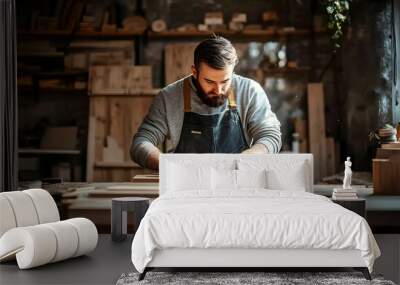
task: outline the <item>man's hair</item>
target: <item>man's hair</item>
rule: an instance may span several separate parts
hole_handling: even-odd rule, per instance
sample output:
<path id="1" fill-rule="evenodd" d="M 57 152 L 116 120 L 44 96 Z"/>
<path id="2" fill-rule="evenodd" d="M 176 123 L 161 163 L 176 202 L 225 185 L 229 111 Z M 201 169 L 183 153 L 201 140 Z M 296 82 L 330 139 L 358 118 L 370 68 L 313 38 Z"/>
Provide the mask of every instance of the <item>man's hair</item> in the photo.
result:
<path id="1" fill-rule="evenodd" d="M 233 65 L 235 66 L 238 62 L 237 53 L 231 42 L 223 37 L 213 34 L 210 38 L 203 41 L 195 48 L 194 55 L 194 65 L 197 70 L 199 70 L 200 63 L 203 62 L 215 69 L 223 69 L 229 66 Z"/>

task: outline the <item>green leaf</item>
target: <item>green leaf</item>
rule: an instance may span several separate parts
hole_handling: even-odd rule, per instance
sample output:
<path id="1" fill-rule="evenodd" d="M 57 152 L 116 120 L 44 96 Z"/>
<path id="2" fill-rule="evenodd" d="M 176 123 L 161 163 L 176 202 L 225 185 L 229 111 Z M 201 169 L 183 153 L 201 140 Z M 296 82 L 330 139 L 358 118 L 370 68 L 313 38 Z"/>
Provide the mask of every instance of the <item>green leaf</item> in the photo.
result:
<path id="1" fill-rule="evenodd" d="M 333 14 L 334 13 L 334 9 L 330 6 L 328 6 L 327 5 L 326 10 L 328 14 Z"/>

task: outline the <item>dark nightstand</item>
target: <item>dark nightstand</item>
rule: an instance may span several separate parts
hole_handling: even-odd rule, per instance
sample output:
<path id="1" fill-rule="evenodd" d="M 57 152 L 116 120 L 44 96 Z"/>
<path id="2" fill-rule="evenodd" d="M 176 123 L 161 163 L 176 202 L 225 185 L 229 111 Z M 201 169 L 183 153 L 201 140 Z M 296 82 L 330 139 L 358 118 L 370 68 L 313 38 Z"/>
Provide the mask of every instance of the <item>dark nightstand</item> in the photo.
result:
<path id="1" fill-rule="evenodd" d="M 358 199 L 338 200 L 332 199 L 333 202 L 338 204 L 345 208 L 354 212 L 358 214 L 364 218 L 366 218 L 366 200 L 361 198 L 356 198 Z"/>
<path id="2" fill-rule="evenodd" d="M 111 236 L 113 241 L 124 241 L 127 237 L 127 212 L 134 211 L 135 223 L 136 230 L 139 225 L 141 220 L 144 216 L 149 206 L 150 202 L 150 198 L 134 197 L 123 197 L 119 198 L 112 198 L 111 223 Z"/>

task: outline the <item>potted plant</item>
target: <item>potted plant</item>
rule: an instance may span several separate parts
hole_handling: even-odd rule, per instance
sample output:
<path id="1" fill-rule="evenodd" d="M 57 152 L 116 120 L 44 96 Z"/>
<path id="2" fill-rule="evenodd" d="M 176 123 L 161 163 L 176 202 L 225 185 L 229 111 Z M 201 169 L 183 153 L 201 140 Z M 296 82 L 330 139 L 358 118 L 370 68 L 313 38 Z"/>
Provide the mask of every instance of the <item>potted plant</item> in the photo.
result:
<path id="1" fill-rule="evenodd" d="M 343 42 L 344 29 L 349 19 L 350 4 L 351 0 L 323 0 L 321 3 L 326 20 L 327 26 L 331 34 L 331 38 L 334 48 L 335 49 L 339 48 Z"/>

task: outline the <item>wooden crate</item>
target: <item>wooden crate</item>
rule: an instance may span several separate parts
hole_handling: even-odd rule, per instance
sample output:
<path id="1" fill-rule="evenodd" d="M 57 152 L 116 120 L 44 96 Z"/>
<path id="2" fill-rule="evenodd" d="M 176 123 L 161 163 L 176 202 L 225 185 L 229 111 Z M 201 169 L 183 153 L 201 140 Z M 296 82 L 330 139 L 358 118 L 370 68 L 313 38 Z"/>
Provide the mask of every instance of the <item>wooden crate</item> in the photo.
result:
<path id="1" fill-rule="evenodd" d="M 133 96 L 125 95 L 92 95 L 90 98 L 90 110 L 87 161 L 87 181 L 130 181 L 134 175 L 151 172 L 142 168 L 132 162 L 129 152 L 133 136 L 137 131 L 147 113 L 154 98 L 154 95 Z"/>

